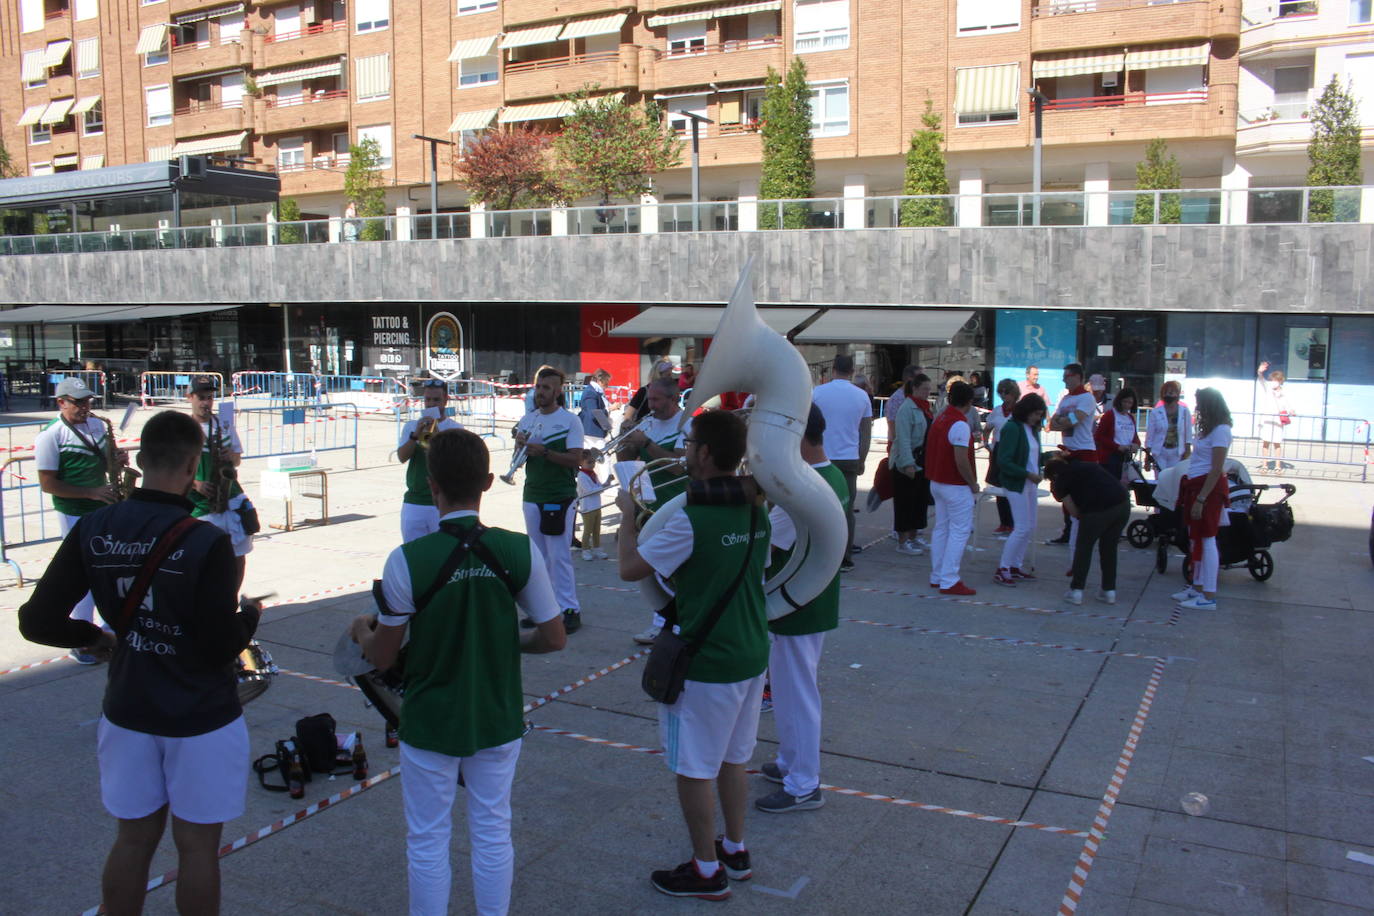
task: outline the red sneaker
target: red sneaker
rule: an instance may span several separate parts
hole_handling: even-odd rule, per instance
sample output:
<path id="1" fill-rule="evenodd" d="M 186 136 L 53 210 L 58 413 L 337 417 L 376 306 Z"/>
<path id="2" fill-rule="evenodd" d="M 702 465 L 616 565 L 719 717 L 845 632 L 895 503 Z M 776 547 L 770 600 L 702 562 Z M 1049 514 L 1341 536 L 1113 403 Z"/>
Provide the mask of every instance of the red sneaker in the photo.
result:
<path id="1" fill-rule="evenodd" d="M 996 584 L 1013 587 L 1015 587 L 1016 582 L 1009 569 L 999 568 L 994 575 L 993 580 Z"/>
<path id="2" fill-rule="evenodd" d="M 1010 571 L 1012 578 L 1016 580 L 1035 580 L 1036 576 L 1019 568 L 1013 567 Z"/>
<path id="3" fill-rule="evenodd" d="M 994 534 L 1009 534 L 1013 532 L 1013 527 L 1009 526 L 999 526 L 994 529 Z"/>
<path id="4" fill-rule="evenodd" d="M 944 595 L 963 596 L 971 596 L 976 594 L 976 590 L 966 585 L 960 580 L 953 586 L 949 588 L 941 588 L 940 593 Z"/>
<path id="5" fill-rule="evenodd" d="M 933 589 L 940 589 L 940 586 L 938 582 L 930 582 L 929 587 Z"/>

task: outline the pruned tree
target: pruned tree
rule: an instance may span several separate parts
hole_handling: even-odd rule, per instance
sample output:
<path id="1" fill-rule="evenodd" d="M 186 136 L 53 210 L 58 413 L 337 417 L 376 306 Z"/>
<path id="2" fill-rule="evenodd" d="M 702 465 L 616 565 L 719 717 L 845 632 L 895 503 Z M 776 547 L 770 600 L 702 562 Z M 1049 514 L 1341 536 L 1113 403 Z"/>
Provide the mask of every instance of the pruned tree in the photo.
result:
<path id="1" fill-rule="evenodd" d="M 639 106 L 628 105 L 617 95 L 592 96 L 597 87 L 592 85 L 562 98 L 573 103 L 573 112 L 566 118 L 563 131 L 552 141 L 561 171 L 560 181 L 571 197 L 598 197 L 603 203 L 618 198 L 636 198 L 650 189 L 649 176 L 680 165 L 683 143 L 665 123 L 660 108 L 651 101 Z"/>
<path id="2" fill-rule="evenodd" d="M 1176 156 L 1169 152 L 1167 142 L 1161 138 L 1155 138 L 1147 144 L 1146 158 L 1137 164 L 1137 190 L 1165 190 L 1181 188 L 1181 168 Z M 1156 195 L 1152 194 L 1136 194 L 1132 222 L 1137 224 L 1164 223 L 1181 223 L 1181 196 L 1177 194 L 1158 194 L 1158 214 L 1155 210 Z"/>
<path id="3" fill-rule="evenodd" d="M 507 132 L 491 131 L 483 133 L 454 158 L 454 167 L 457 180 L 468 192 L 473 201 L 482 203 L 494 210 L 507 210 L 547 205 L 561 198 L 562 192 L 551 167 L 550 154 L 551 137 L 528 128 L 518 128 Z"/>
<path id="4" fill-rule="evenodd" d="M 345 197 L 356 207 L 358 216 L 364 219 L 359 235 L 360 240 L 380 240 L 385 238 L 385 224 L 379 217 L 385 216 L 385 192 L 381 170 L 383 166 L 380 145 L 376 139 L 369 137 L 350 147 L 350 160 L 344 176 Z"/>
<path id="5" fill-rule="evenodd" d="M 811 90 L 807 83 L 805 62 L 799 57 L 793 59 L 785 77 L 769 66 L 761 105 L 762 167 L 759 200 L 801 200 L 810 198 L 814 192 L 815 169 L 812 136 Z M 810 214 L 807 204 L 795 203 L 782 206 L 781 223 L 782 228 L 806 228 Z M 766 229 L 780 228 L 777 206 L 762 205 L 759 212 L 759 227 Z"/>
<path id="6" fill-rule="evenodd" d="M 299 204 L 294 198 L 289 197 L 280 199 L 278 209 L 279 226 L 277 239 L 279 244 L 301 244 L 304 240 L 304 227 L 299 224 L 301 217 L 301 212 Z"/>
<path id="7" fill-rule="evenodd" d="M 1357 102 L 1348 85 L 1342 85 L 1334 74 L 1311 110 L 1312 137 L 1308 146 L 1309 168 L 1307 174 L 1307 186 L 1314 187 L 1353 186 L 1362 184 L 1361 149 L 1361 128 Z M 1339 194 L 1331 190 L 1314 190 L 1309 193 L 1308 222 L 1355 221 L 1359 219 L 1360 197 L 1359 191 Z"/>
<path id="8" fill-rule="evenodd" d="M 942 120 L 940 114 L 934 111 L 933 101 L 928 97 L 922 119 L 923 128 L 913 133 L 906 159 L 903 193 L 910 196 L 931 195 L 923 199 L 901 201 L 898 224 L 905 227 L 924 226 L 947 226 L 951 224 L 951 208 L 948 200 L 932 196 L 949 195 L 949 188 L 943 144 Z"/>

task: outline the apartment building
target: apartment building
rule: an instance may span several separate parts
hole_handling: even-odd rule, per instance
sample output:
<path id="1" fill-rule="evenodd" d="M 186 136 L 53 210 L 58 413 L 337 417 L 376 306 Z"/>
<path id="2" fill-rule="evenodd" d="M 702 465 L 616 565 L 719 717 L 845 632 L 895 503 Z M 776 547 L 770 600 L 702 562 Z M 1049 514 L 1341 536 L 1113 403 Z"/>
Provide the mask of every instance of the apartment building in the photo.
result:
<path id="1" fill-rule="evenodd" d="M 1183 162 L 1188 184 L 1213 187 L 1235 168 L 1242 18 L 1236 0 L 716 0 L 301 0 L 223 4 L 214 0 L 5 0 L 0 34 L 0 132 L 17 165 L 29 174 L 163 159 L 187 153 L 244 157 L 280 171 L 283 195 L 297 197 L 307 214 L 338 215 L 349 144 L 370 136 L 382 147 L 390 204 L 425 212 L 427 196 L 407 192 L 428 179 L 428 149 L 414 134 L 452 138 L 457 154 L 476 131 L 522 124 L 554 131 L 569 108 L 558 96 L 591 84 L 634 100 L 656 98 L 684 132 L 687 112 L 709 117 L 701 142 L 702 197 L 741 200 L 756 195 L 761 151 L 758 118 L 765 74 L 801 57 L 811 80 L 818 195 L 898 194 L 907 144 L 929 99 L 946 124 L 951 179 L 963 193 L 1028 190 L 1033 122 L 1029 87 L 1044 93 L 1045 188 L 1100 191 L 1129 186 L 1146 141 L 1164 136 Z M 440 159 L 441 209 L 460 209 L 467 203 L 448 156 Z M 659 200 L 685 199 L 690 182 L 685 166 L 656 179 Z"/>

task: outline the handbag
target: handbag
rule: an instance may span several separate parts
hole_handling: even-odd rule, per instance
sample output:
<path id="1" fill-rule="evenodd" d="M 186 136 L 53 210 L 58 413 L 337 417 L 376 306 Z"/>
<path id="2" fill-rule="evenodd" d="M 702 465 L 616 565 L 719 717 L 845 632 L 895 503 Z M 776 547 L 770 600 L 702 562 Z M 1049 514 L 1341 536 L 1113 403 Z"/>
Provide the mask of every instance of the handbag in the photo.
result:
<path id="1" fill-rule="evenodd" d="M 985 474 L 985 482 L 990 486 L 997 487 L 1001 487 L 1000 476 L 1000 470 L 997 457 L 997 451 L 1001 443 L 1000 435 L 989 451 L 987 468 Z"/>
<path id="2" fill-rule="evenodd" d="M 1279 426 L 1289 426 L 1292 422 L 1292 415 L 1286 410 L 1280 410 L 1278 417 Z"/>
<path id="3" fill-rule="evenodd" d="M 750 528 L 744 563 L 732 583 L 721 595 L 711 610 L 699 632 L 689 641 L 681 635 L 674 632 L 670 622 L 664 625 L 653 644 L 641 678 L 641 686 L 650 699 L 670 705 L 677 701 L 683 690 L 687 672 L 693 657 L 700 651 L 710 633 L 733 598 L 750 566 L 757 528 L 757 507 L 750 506 Z"/>

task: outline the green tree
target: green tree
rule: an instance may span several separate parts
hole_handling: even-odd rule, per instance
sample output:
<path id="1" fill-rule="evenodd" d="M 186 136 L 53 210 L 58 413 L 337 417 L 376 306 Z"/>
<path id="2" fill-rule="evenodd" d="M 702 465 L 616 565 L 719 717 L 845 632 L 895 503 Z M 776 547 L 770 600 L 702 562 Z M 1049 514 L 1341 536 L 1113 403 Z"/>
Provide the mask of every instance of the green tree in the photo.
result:
<path id="1" fill-rule="evenodd" d="M 301 213 L 299 203 L 292 197 L 280 199 L 278 209 L 278 220 L 280 224 L 278 231 L 278 244 L 301 244 L 304 240 L 304 227 L 299 224 Z"/>
<path id="2" fill-rule="evenodd" d="M 811 124 L 811 91 L 807 83 L 805 62 L 799 57 L 793 59 L 785 78 L 769 66 L 761 108 L 762 166 L 760 201 L 809 199 L 814 193 L 815 170 Z M 782 228 L 805 228 L 809 222 L 809 206 L 801 203 L 783 205 Z M 759 213 L 759 227 L 766 229 L 779 228 L 777 208 L 761 205 Z"/>
<path id="3" fill-rule="evenodd" d="M 20 173 L 14 163 L 10 153 L 2 140 L 0 140 L 0 179 L 19 177 Z"/>
<path id="4" fill-rule="evenodd" d="M 383 220 L 375 218 L 385 216 L 385 194 L 381 172 L 382 164 L 380 145 L 375 138 L 366 138 L 350 147 L 350 159 L 344 178 L 345 197 L 356 207 L 359 217 L 365 218 L 359 234 L 359 240 L 380 240 L 385 238 L 385 225 Z"/>
<path id="5" fill-rule="evenodd" d="M 1313 134 L 1308 146 L 1309 168 L 1307 174 L 1308 187 L 1362 185 L 1361 150 L 1361 130 L 1357 104 L 1348 85 L 1342 85 L 1334 75 L 1309 113 Z M 1331 190 L 1309 191 L 1308 222 L 1355 221 L 1359 219 L 1359 192 L 1339 194 Z"/>
<path id="6" fill-rule="evenodd" d="M 949 195 L 949 188 L 943 144 L 942 118 L 934 109 L 933 101 L 928 97 L 922 119 L 923 128 L 913 133 L 906 159 L 903 195 Z M 946 199 L 905 200 L 900 204 L 899 223 L 903 227 L 951 225 L 951 207 Z"/>
<path id="7" fill-rule="evenodd" d="M 1148 143 L 1145 159 L 1136 164 L 1137 189 L 1150 191 L 1176 189 L 1181 188 L 1181 169 L 1176 156 L 1169 152 L 1167 142 L 1161 138 L 1155 138 Z M 1158 196 L 1158 213 L 1155 212 L 1155 194 L 1137 194 L 1135 201 L 1132 222 L 1137 224 L 1164 223 L 1181 223 L 1181 196 L 1177 194 L 1162 194 Z"/>
<path id="8" fill-rule="evenodd" d="M 659 107 L 650 101 L 640 106 L 629 105 L 616 95 L 591 95 L 599 87 L 592 85 L 562 97 L 573 104 L 573 112 L 565 120 L 563 131 L 552 142 L 562 172 L 561 183 L 571 197 L 591 196 L 606 201 L 620 197 L 633 199 L 650 190 L 649 175 L 680 165 L 683 142 L 665 125 Z"/>

